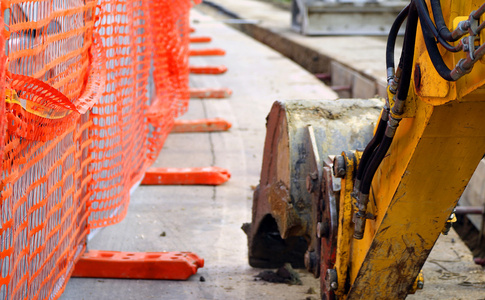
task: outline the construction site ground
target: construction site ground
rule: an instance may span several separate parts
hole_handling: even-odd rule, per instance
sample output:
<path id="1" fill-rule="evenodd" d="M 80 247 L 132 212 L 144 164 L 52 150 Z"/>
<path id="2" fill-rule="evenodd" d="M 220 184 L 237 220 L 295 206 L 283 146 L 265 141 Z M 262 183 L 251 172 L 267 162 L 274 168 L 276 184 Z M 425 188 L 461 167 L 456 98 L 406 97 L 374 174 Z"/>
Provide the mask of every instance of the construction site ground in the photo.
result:
<path id="1" fill-rule="evenodd" d="M 187 281 L 94 279 L 71 278 L 61 299 L 315 299 L 319 298 L 319 280 L 303 270 L 299 270 L 303 285 L 278 284 L 255 280 L 254 276 L 263 270 L 251 268 L 247 261 L 247 241 L 240 225 L 251 220 L 252 193 L 259 180 L 265 131 L 265 119 L 274 100 L 290 99 L 335 99 L 338 95 L 307 71 L 279 53 L 226 25 L 221 20 L 228 16 L 207 16 L 208 8 L 201 7 L 199 11 L 194 10 L 191 17 L 196 36 L 211 36 L 214 40 L 209 44 L 191 44 L 192 48 L 222 48 L 228 53 L 224 56 L 194 57 L 190 59 L 190 65 L 226 65 L 229 71 L 222 75 L 190 75 L 190 87 L 210 88 L 227 87 L 234 91 L 229 99 L 191 100 L 189 111 L 183 118 L 190 119 L 221 117 L 231 122 L 233 126 L 228 132 L 170 134 L 155 166 L 164 167 L 191 167 L 216 166 L 227 168 L 233 177 L 222 186 L 140 186 L 133 191 L 127 218 L 120 223 L 96 232 L 87 244 L 89 249 L 128 251 L 192 251 L 205 259 L 205 266 Z M 471 253 L 452 229 L 449 235 L 440 237 L 423 269 L 425 280 L 424 288 L 407 299 L 485 299 L 485 270 L 473 262 Z M 279 16 L 278 30 L 273 30 L 275 35 L 287 34 L 307 43 L 318 44 L 318 39 L 303 37 L 289 31 L 289 12 L 255 1 L 217 0 L 216 2 L 234 10 L 240 15 L 249 14 L 244 18 L 262 21 L 258 26 L 263 26 L 266 19 Z M 358 38 L 368 42 L 365 57 L 370 56 L 371 63 L 348 50 L 332 49 L 334 55 L 350 55 L 364 67 L 355 68 L 355 73 L 370 82 L 378 82 L 385 74 L 383 58 L 384 39 Z M 353 37 L 333 37 L 346 45 L 353 44 Z M 363 70 L 368 62 L 372 69 Z"/>

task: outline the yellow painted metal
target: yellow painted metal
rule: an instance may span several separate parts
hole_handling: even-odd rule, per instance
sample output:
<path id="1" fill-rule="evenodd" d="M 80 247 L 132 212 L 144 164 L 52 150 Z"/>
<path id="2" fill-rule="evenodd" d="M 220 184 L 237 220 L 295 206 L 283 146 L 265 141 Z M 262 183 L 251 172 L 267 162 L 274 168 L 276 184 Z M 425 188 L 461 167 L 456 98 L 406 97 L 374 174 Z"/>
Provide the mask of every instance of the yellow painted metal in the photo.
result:
<path id="1" fill-rule="evenodd" d="M 418 33 L 415 60 L 415 64 L 428 69 L 428 73 L 422 73 L 421 82 L 421 88 L 416 88 L 416 81 L 415 86 L 416 94 L 425 102 L 435 105 L 439 105 L 462 98 L 467 97 L 468 101 L 480 101 L 485 95 L 485 90 L 483 87 L 483 78 L 485 78 L 485 64 L 481 63 L 477 63 L 474 68 L 472 73 L 466 75 L 456 82 L 447 82 L 439 76 L 432 66 L 421 34 Z M 483 4 L 483 0 L 441 0 L 444 18 L 448 21 L 449 29 L 458 23 L 453 21 L 464 18 L 468 19 L 470 12 L 479 8 Z M 457 53 L 452 53 L 440 48 L 442 56 L 450 69 L 454 68 L 460 59 L 465 58 L 465 53 L 461 51 Z M 482 44 L 485 40 L 483 31 L 477 43 Z M 443 86 L 449 85 L 448 93 L 444 94 Z M 421 32 L 421 27 L 419 27 L 417 32 Z M 481 21 L 484 20 L 482 15 Z"/>
<path id="2" fill-rule="evenodd" d="M 414 282 L 412 287 L 409 293 L 410 294 L 414 294 L 418 289 L 422 289 L 422 288 L 424 284 L 424 277 L 422 271 L 420 271 L 415 281 Z"/>
<path id="3" fill-rule="evenodd" d="M 361 152 L 357 151 L 357 153 L 351 156 L 345 152 L 341 152 L 346 162 L 346 176 L 341 181 L 341 190 L 339 204 L 338 236 L 337 243 L 335 268 L 337 272 L 338 288 L 335 292 L 336 296 L 343 297 L 345 294 L 345 285 L 350 258 L 351 251 L 350 246 L 350 242 L 352 238 L 352 232 L 348 230 L 352 224 L 352 198 L 351 194 L 353 189 L 353 181 L 352 179 L 354 171 L 360 160 Z"/>
<path id="4" fill-rule="evenodd" d="M 337 252 L 337 267 L 339 286 L 338 295 L 345 293 L 346 299 L 403 299 L 412 289 L 417 276 L 464 189 L 485 151 L 485 64 L 478 63 L 471 73 L 453 83 L 445 82 L 432 67 L 422 37 L 418 28 L 415 58 L 415 65 L 420 65 L 421 79 L 411 86 L 410 97 L 414 100 L 413 111 L 402 120 L 390 149 L 380 166 L 373 180 L 370 198 L 376 209 L 376 219 L 367 221 L 363 240 L 356 240 L 351 237 L 352 225 L 348 220 L 348 206 L 350 186 L 347 180 L 343 180 L 340 208 L 340 223 Z M 483 0 L 441 0 L 445 18 L 450 26 L 455 17 L 466 16 L 483 4 Z M 443 52 L 444 60 L 452 69 L 463 55 Z M 350 283 L 350 288 L 347 292 L 339 289 L 347 279 Z M 349 266 L 342 265 L 349 258 Z"/>
<path id="5" fill-rule="evenodd" d="M 457 218 L 455 213 L 453 212 L 448 219 L 445 224 L 444 228 L 443 228 L 441 233 L 445 235 L 447 235 L 449 232 L 453 223 L 457 222 Z"/>
<path id="6" fill-rule="evenodd" d="M 404 105 L 404 109 L 402 114 L 398 116 L 400 117 L 398 118 L 410 118 L 415 117 L 416 113 L 416 105 L 417 97 L 409 97 Z M 387 94 L 391 108 L 394 105 L 395 101 L 395 96 L 396 95 L 391 92 L 389 87 L 388 86 L 387 93 Z"/>
<path id="7" fill-rule="evenodd" d="M 403 128 L 408 126 L 408 130 L 399 130 L 399 135 L 379 169 L 373 184 L 374 199 L 377 204 L 378 212 L 376 221 L 367 220 L 365 239 L 352 242 L 352 248 L 360 251 L 353 252 L 351 265 L 352 287 L 349 293 L 349 299 L 398 299 L 404 297 L 425 261 L 457 201 L 483 154 L 485 147 L 485 102 L 453 102 L 452 104 L 434 107 L 429 106 L 419 110 L 416 119 L 403 119 Z"/>
<path id="8" fill-rule="evenodd" d="M 446 98 L 450 92 L 451 87 L 453 84 L 441 78 L 435 69 L 427 52 L 421 52 L 417 58 L 417 62 L 416 66 L 419 66 L 421 77 L 419 81 L 414 81 L 414 86 L 415 90 L 418 90 L 419 97 L 426 97 L 435 101 L 438 101 L 435 99 L 447 99 L 444 101 L 448 102 L 448 98 Z M 417 97 L 409 97 L 415 102 Z M 422 31 L 419 27 L 417 31 Z M 454 67 L 450 65 L 451 68 Z"/>

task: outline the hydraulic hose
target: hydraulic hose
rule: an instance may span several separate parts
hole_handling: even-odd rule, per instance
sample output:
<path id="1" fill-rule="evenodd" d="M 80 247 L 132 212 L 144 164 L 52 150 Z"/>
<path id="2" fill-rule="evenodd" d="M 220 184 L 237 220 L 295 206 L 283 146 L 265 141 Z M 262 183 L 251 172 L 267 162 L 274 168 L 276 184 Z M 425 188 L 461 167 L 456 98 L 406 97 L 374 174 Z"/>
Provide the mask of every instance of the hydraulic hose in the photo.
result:
<path id="1" fill-rule="evenodd" d="M 426 47 L 430 58 L 435 68 L 440 76 L 444 79 L 448 81 L 455 81 L 451 75 L 451 71 L 445 63 L 439 51 L 432 33 L 431 33 L 429 28 L 426 26 L 421 26 Z"/>
<path id="2" fill-rule="evenodd" d="M 382 110 L 380 119 L 375 133 L 371 141 L 367 145 L 362 155 L 357 171 L 356 178 L 356 182 L 360 182 L 364 174 L 367 165 L 374 151 L 377 147 L 382 139 L 384 135 L 386 126 L 388 120 L 389 108 L 387 107 Z M 407 5 L 399 14 L 393 24 L 390 30 L 387 42 L 386 49 L 386 68 L 388 71 L 388 76 L 390 76 L 391 72 L 394 73 L 394 52 L 396 40 L 399 31 L 404 21 L 408 17 L 409 9 L 410 5 Z"/>
<path id="3" fill-rule="evenodd" d="M 461 36 L 456 36 L 454 37 L 446 25 L 444 19 L 442 11 L 441 4 L 440 0 L 431 0 L 431 6 L 437 30 L 439 35 L 447 41 L 452 42 L 457 41 L 460 37 Z"/>
<path id="4" fill-rule="evenodd" d="M 381 141 L 384 135 L 388 119 L 389 109 L 383 108 L 381 113 L 381 117 L 378 124 L 376 131 L 371 141 L 367 145 L 362 155 L 357 171 L 356 177 L 356 181 L 360 182 L 364 174 L 367 165 L 374 151 L 377 147 Z"/>
<path id="5" fill-rule="evenodd" d="M 357 199 L 357 206 L 358 210 L 354 215 L 354 230 L 353 237 L 356 239 L 362 239 L 364 235 L 365 227 L 367 216 L 367 207 L 369 200 L 369 194 L 372 181 L 379 166 L 384 158 L 392 143 L 397 128 L 401 119 L 398 116 L 402 114 L 403 106 L 408 94 L 413 66 L 415 45 L 418 20 L 418 14 L 414 0 L 411 3 L 408 9 L 408 19 L 404 38 L 403 49 L 399 64 L 399 69 L 402 73 L 398 85 L 394 105 L 392 109 L 393 114 L 389 113 L 387 124 L 384 134 L 374 151 L 368 151 L 369 155 L 368 162 L 364 165 L 360 162 L 358 171 L 364 172 L 361 180 L 356 180 L 354 186 L 354 193 Z M 364 169 L 361 169 L 361 164 Z"/>
<path id="6" fill-rule="evenodd" d="M 388 126 L 385 134 L 382 141 L 377 149 L 373 154 L 373 158 L 366 170 L 362 184 L 361 188 L 357 195 L 357 205 L 358 211 L 355 213 L 353 221 L 354 221 L 354 230 L 353 237 L 357 239 L 362 239 L 364 235 L 367 216 L 367 207 L 369 200 L 370 183 L 368 183 L 367 178 L 371 178 L 370 182 L 371 181 L 380 163 L 386 154 L 392 142 L 393 138 L 389 132 L 396 130 Z"/>
<path id="7" fill-rule="evenodd" d="M 416 5 L 416 9 L 417 8 L 422 28 L 427 27 L 440 44 L 448 51 L 452 52 L 456 52 L 460 51 L 460 47 L 455 47 L 449 44 L 446 40 L 441 37 L 430 16 L 426 5 L 423 0 L 415 0 L 413 1 Z"/>
<path id="8" fill-rule="evenodd" d="M 396 99 L 396 104 L 399 99 L 403 102 L 407 97 L 411 80 L 411 76 L 413 67 L 414 53 L 418 16 L 415 5 L 411 4 L 409 11 L 404 40 L 403 50 L 401 59 L 402 65 L 402 77 L 399 83 Z M 377 148 L 372 154 L 370 161 L 365 169 L 360 188 L 360 192 L 366 195 L 369 193 L 371 184 L 376 171 L 388 150 L 392 141 L 398 122 L 396 124 L 392 124 L 390 119 L 387 124 L 386 132 L 381 142 Z M 396 112 L 393 106 L 393 112 L 399 114 L 403 111 Z"/>
<path id="9" fill-rule="evenodd" d="M 389 68 L 393 68 L 395 67 L 394 62 L 394 52 L 396 40 L 397 36 L 402 25 L 404 21 L 407 17 L 409 12 L 409 9 L 410 5 L 408 4 L 398 15 L 396 19 L 392 25 L 388 36 L 386 48 L 386 69 L 389 70 Z"/>
<path id="10" fill-rule="evenodd" d="M 418 14 L 416 11 L 416 6 L 412 5 L 410 9 L 406 30 L 403 47 L 403 51 L 401 55 L 402 68 L 402 72 L 397 91 L 395 104 L 392 110 L 395 114 L 400 115 L 402 112 L 402 107 L 403 103 L 408 95 L 409 87 L 411 82 L 411 78 L 413 67 L 415 44 L 417 29 L 418 18 Z"/>
<path id="11" fill-rule="evenodd" d="M 388 150 L 392 142 L 393 137 L 389 137 L 385 135 L 382 140 L 379 146 L 375 152 L 372 160 L 366 170 L 361 186 L 361 190 L 362 194 L 367 195 L 369 194 L 370 190 L 371 183 L 376 171 Z"/>

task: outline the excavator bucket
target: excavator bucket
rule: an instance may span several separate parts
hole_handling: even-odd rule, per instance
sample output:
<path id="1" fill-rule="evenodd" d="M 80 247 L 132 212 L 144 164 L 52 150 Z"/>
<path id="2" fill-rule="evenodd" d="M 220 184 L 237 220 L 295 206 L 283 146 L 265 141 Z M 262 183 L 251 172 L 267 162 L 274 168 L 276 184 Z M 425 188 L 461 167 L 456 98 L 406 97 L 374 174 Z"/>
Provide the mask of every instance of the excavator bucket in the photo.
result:
<path id="1" fill-rule="evenodd" d="M 319 253 L 319 245 L 313 241 L 316 234 L 318 213 L 322 211 L 319 200 L 322 188 L 323 161 L 328 159 L 329 154 L 340 154 L 343 149 L 362 149 L 372 137 L 374 128 L 384 101 L 376 99 L 340 99 L 316 101 L 300 100 L 275 102 L 267 118 L 267 129 L 260 182 L 254 193 L 252 212 L 252 222 L 242 225 L 248 237 L 248 252 L 250 266 L 262 268 L 276 268 L 289 261 L 293 267 L 301 268 L 310 263 L 311 257 L 304 257 L 307 252 Z M 334 178 L 333 182 L 334 190 L 338 190 L 339 178 Z"/>

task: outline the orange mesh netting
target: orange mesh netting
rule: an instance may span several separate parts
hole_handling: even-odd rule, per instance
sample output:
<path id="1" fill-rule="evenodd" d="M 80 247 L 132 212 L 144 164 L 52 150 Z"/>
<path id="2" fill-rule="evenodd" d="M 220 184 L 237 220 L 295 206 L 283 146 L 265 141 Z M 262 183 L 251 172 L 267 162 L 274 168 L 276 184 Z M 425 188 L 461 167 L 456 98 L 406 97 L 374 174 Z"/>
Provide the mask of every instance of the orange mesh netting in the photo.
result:
<path id="1" fill-rule="evenodd" d="M 190 2 L 179 1 L 179 6 L 172 5 L 172 1 L 152 1 L 150 4 L 151 17 L 153 21 L 149 23 L 149 29 L 153 35 L 153 40 L 155 47 L 151 49 L 153 54 L 152 61 L 153 81 L 155 88 L 155 94 L 151 102 L 147 115 L 150 128 L 148 150 L 148 158 L 150 162 L 154 161 L 162 147 L 165 139 L 173 125 L 173 118 L 168 117 L 172 115 L 178 116 L 184 113 L 188 109 L 189 92 L 188 88 L 189 82 L 189 77 L 188 50 L 190 29 L 188 25 L 189 21 L 188 11 L 190 7 Z M 166 19 L 167 21 L 161 26 L 156 20 Z M 201 1 L 196 1 L 196 5 Z"/>
<path id="2" fill-rule="evenodd" d="M 0 68 L 0 99 L 5 99 L 0 106 L 0 152 L 3 158 L 1 166 L 0 227 L 0 299 L 43 299 L 60 297 L 76 261 L 85 249 L 86 236 L 91 228 L 104 226 L 121 221 L 126 213 L 130 190 L 142 177 L 146 169 L 156 158 L 173 124 L 174 118 L 186 111 L 188 103 L 188 11 L 192 4 L 189 0 L 134 1 L 44 0 L 20 1 L 3 1 L 0 22 L 6 29 L 0 39 Z"/>

